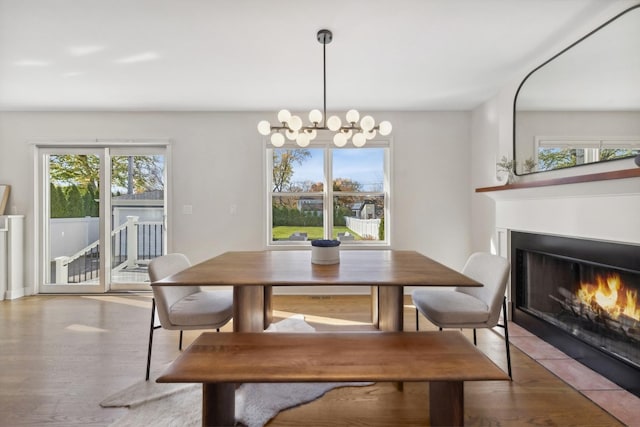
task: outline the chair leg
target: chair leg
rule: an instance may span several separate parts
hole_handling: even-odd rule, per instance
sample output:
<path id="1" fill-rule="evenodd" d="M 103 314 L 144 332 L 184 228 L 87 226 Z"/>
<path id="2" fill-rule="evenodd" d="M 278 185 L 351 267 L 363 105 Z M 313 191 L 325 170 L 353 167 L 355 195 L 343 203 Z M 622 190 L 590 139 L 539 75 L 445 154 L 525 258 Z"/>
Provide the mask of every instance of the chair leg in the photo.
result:
<path id="1" fill-rule="evenodd" d="M 149 336 L 148 349 L 148 353 L 146 371 L 146 375 L 145 380 L 148 381 L 150 374 L 150 367 L 152 348 L 153 337 L 155 317 L 155 299 L 152 297 L 152 301 L 151 318 Z"/>
<path id="2" fill-rule="evenodd" d="M 419 331 L 419 313 L 417 307 L 415 310 L 415 319 L 416 331 Z"/>
<path id="3" fill-rule="evenodd" d="M 444 329 L 441 327 L 439 327 L 439 331 L 442 331 Z"/>
<path id="4" fill-rule="evenodd" d="M 183 330 L 180 330 L 179 345 L 179 350 L 182 351 L 183 334 Z"/>
<path id="5" fill-rule="evenodd" d="M 220 330 L 218 327 L 216 330 L 219 334 Z"/>
<path id="6" fill-rule="evenodd" d="M 508 371 L 508 375 L 512 380 L 512 374 L 510 354 L 510 350 L 508 330 L 507 311 L 506 301 L 506 297 L 504 297 L 503 302 L 503 318 L 505 333 L 505 341 L 507 361 Z"/>
<path id="7" fill-rule="evenodd" d="M 477 329 L 473 328 L 473 337 L 474 345 L 478 346 L 477 345 L 477 343 L 476 330 Z"/>

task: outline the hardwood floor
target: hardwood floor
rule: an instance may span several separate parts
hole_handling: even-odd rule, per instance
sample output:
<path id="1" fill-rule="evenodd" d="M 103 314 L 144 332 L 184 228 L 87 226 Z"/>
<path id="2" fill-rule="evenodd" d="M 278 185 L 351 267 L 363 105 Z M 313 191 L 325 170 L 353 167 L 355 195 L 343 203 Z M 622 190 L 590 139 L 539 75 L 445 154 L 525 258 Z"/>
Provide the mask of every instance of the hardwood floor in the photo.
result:
<path id="1" fill-rule="evenodd" d="M 97 404 L 107 396 L 144 378 L 150 309 L 150 295 L 124 295 L 98 296 L 38 296 L 0 302 L 0 426 L 106 426 L 126 413 L 124 408 L 102 408 Z M 465 387 L 465 412 L 467 425 L 488 426 L 532 426 L 543 425 L 618 426 L 620 422 L 512 345 L 513 382 L 489 382 L 467 383 Z M 336 389 L 315 402 L 282 412 L 268 426 L 427 426 L 428 404 L 428 388 L 426 383 L 410 383 L 400 393 L 390 384 L 377 384 L 369 387 Z M 304 296 L 275 296 L 274 315 L 276 321 L 291 314 L 305 314 L 307 321 L 319 330 L 370 330 L 369 298 L 358 296 L 310 297 Z M 155 335 L 152 368 L 158 368 L 178 356 L 177 332 L 158 329 Z M 495 331 L 478 330 L 478 346 L 501 367 L 506 367 L 503 341 Z M 405 307 L 405 329 L 414 329 L 414 309 L 408 303 Z M 186 331 L 184 343 L 189 344 L 200 333 Z M 432 325 L 422 318 L 421 329 L 433 329 Z M 222 331 L 230 331 L 232 326 L 228 325 Z"/>

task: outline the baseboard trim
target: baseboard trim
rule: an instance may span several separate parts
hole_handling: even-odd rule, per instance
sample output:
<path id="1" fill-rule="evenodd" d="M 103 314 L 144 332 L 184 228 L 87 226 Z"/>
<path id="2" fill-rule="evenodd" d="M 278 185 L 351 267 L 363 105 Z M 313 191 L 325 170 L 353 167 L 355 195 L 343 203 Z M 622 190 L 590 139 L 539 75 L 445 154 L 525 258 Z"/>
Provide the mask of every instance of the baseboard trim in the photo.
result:
<path id="1" fill-rule="evenodd" d="M 8 300 L 12 300 L 20 298 L 25 296 L 26 294 L 26 288 L 21 288 L 19 289 L 11 290 L 7 290 L 5 293 L 5 299 Z"/>

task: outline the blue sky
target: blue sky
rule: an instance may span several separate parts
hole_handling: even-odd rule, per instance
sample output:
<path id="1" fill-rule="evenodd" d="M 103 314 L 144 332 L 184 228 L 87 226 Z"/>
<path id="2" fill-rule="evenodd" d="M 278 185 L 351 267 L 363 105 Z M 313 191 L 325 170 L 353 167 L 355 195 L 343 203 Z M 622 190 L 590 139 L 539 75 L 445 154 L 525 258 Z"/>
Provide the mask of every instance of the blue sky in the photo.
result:
<path id="1" fill-rule="evenodd" d="M 349 178 L 364 185 L 364 191 L 372 191 L 371 185 L 377 183 L 382 184 L 384 176 L 384 149 L 380 148 L 357 148 L 353 149 L 339 149 L 333 150 L 334 155 L 333 164 L 333 178 Z M 317 182 L 323 180 L 323 149 L 314 149 L 309 149 L 312 156 L 304 161 L 301 165 L 297 164 L 294 165 L 294 182 L 309 181 Z"/>

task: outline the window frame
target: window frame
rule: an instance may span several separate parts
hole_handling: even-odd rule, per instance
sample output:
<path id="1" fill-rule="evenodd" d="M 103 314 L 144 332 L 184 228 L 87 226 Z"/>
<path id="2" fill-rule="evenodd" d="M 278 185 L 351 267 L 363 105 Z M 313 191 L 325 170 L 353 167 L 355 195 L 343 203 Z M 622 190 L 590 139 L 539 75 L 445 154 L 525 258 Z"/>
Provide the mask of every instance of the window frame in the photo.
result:
<path id="1" fill-rule="evenodd" d="M 263 139 L 265 159 L 265 216 L 266 220 L 265 239 L 267 249 L 301 249 L 310 247 L 310 241 L 292 241 L 288 240 L 278 241 L 272 240 L 273 230 L 272 201 L 274 196 L 311 197 L 322 197 L 323 205 L 323 238 L 332 240 L 333 230 L 333 217 L 334 197 L 347 197 L 351 196 L 360 197 L 383 197 L 384 203 L 384 229 L 385 241 L 363 240 L 356 240 L 342 243 L 341 249 L 352 249 L 387 248 L 391 247 L 391 220 L 392 182 L 391 176 L 392 154 L 392 139 L 376 139 L 368 141 L 365 147 L 357 148 L 350 145 L 343 147 L 336 147 L 331 140 L 320 139 L 312 141 L 307 147 L 300 147 L 293 142 L 288 141 L 281 147 L 273 147 L 267 139 Z M 300 148 L 323 150 L 323 192 L 273 192 L 273 149 L 297 149 Z M 369 148 L 383 148 L 383 189 L 379 192 L 364 191 L 360 192 L 347 192 L 333 191 L 333 165 L 333 151 L 345 149 L 358 149 L 365 150 Z"/>

